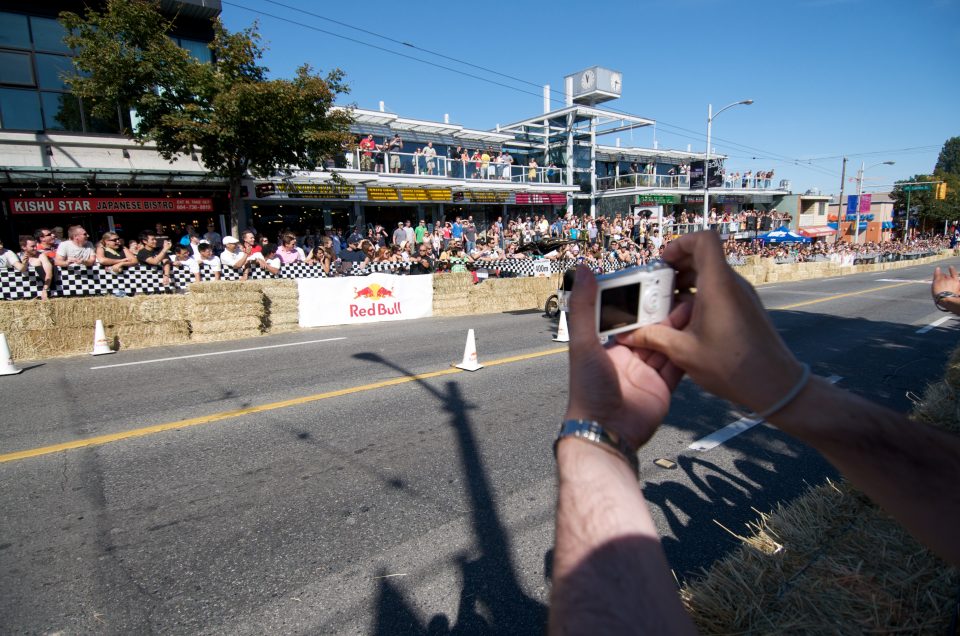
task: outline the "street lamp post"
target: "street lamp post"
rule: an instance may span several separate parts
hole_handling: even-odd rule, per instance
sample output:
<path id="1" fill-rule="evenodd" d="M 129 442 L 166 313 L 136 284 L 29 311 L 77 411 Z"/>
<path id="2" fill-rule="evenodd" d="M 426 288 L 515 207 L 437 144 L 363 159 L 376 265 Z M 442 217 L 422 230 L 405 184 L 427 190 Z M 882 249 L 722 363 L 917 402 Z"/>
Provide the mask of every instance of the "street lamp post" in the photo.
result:
<path id="1" fill-rule="evenodd" d="M 710 150 L 712 127 L 712 122 L 714 118 L 724 111 L 732 107 L 739 105 L 749 105 L 753 104 L 753 99 L 747 99 L 732 103 L 722 108 L 714 114 L 712 110 L 712 104 L 708 104 L 707 137 L 706 153 L 704 164 L 704 190 L 703 213 L 703 230 L 709 229 L 709 170 Z"/>
<path id="2" fill-rule="evenodd" d="M 858 173 L 857 181 L 858 185 L 856 205 L 855 226 L 855 235 L 854 244 L 860 244 L 859 238 L 860 232 L 859 230 L 861 205 L 862 185 L 864 172 L 868 169 L 881 165 L 894 165 L 895 161 L 884 161 L 872 165 L 868 168 L 864 168 L 864 162 L 861 162 L 861 167 Z"/>

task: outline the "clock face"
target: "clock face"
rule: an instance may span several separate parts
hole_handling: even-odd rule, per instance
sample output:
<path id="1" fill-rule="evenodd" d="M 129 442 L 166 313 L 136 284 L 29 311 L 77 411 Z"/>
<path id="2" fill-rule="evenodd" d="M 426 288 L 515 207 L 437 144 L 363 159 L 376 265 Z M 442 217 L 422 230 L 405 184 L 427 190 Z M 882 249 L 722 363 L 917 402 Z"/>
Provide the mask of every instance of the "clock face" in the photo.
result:
<path id="1" fill-rule="evenodd" d="M 594 87 L 595 81 L 595 75 L 593 71 L 587 70 L 582 74 L 581 79 L 581 89 L 588 90 Z"/>
<path id="2" fill-rule="evenodd" d="M 621 81 L 622 83 L 621 77 L 619 73 L 612 73 L 610 77 L 611 81 L 611 87 L 614 91 L 619 93 L 621 89 Z"/>

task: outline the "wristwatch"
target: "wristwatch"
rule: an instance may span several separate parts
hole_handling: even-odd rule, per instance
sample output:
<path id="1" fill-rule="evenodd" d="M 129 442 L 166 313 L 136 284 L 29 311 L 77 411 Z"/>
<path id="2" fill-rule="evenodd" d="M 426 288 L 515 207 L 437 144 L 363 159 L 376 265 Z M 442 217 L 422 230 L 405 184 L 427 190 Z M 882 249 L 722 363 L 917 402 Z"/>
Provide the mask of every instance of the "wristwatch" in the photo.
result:
<path id="1" fill-rule="evenodd" d="M 567 437 L 574 437 L 591 442 L 618 456 L 629 464 L 635 474 L 639 479 L 639 464 L 637 455 L 623 439 L 616 434 L 605 430 L 598 422 L 590 420 L 570 419 L 563 421 L 554 444 L 554 455 L 556 456 L 557 446 L 561 440 Z"/>
<path id="2" fill-rule="evenodd" d="M 948 291 L 944 291 L 939 293 L 935 295 L 934 300 L 935 306 L 940 310 L 945 312 L 949 312 L 950 310 L 941 305 L 941 302 L 944 298 L 955 297 L 958 295 L 953 292 Z"/>

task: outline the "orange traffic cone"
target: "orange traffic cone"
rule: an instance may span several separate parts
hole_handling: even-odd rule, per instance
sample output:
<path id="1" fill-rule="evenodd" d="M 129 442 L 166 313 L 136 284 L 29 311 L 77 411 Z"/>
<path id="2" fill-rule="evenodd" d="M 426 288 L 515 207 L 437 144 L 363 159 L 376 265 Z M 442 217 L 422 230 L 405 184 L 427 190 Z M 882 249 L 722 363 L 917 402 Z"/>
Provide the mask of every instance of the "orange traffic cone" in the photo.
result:
<path id="1" fill-rule="evenodd" d="M 91 353 L 93 356 L 115 353 L 110 347 L 107 341 L 102 321 L 97 319 L 95 328 L 94 347 Z"/>

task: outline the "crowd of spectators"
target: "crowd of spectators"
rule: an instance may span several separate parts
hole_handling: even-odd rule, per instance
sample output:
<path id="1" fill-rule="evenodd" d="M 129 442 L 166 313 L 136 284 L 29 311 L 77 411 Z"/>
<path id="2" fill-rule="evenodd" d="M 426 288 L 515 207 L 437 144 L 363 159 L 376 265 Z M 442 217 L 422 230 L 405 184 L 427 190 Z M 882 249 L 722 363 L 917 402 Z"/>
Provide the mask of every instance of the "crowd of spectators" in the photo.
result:
<path id="1" fill-rule="evenodd" d="M 211 221 L 202 235 L 190 225 L 182 236 L 173 240 L 160 226 L 126 242 L 115 232 L 105 232 L 94 245 L 81 225 L 68 228 L 66 239 L 61 228 L 39 228 L 34 234 L 20 237 L 20 253 L 0 248 L 0 267 L 24 272 L 42 284 L 42 298 L 46 296 L 61 267 L 89 267 L 97 264 L 117 274 L 136 264 L 159 269 L 167 286 L 173 269 L 185 270 L 197 282 L 203 270 L 219 280 L 223 271 L 234 270 L 245 280 L 255 268 L 275 276 L 282 266 L 296 263 L 317 264 L 326 275 L 346 274 L 376 264 L 404 264 L 396 270 L 415 274 L 482 269 L 485 261 L 540 258 L 582 262 L 597 270 L 644 264 L 660 257 L 670 239 L 702 227 L 702 216 L 683 210 L 664 217 L 662 229 L 654 217 L 616 213 L 612 218 L 569 215 L 551 218 L 541 214 L 524 215 L 504 221 L 501 216 L 488 223 L 477 223 L 472 215 L 434 223 L 424 220 L 401 220 L 391 232 L 380 223 L 359 227 L 345 234 L 333 229 L 320 232 L 314 229 L 298 234 L 287 228 L 269 237 L 252 228 L 243 230 L 239 237 L 219 235 Z M 833 237 L 807 243 L 769 244 L 760 239 L 728 240 L 723 245 L 728 263 L 743 263 L 748 256 L 771 257 L 782 263 L 830 260 L 846 264 L 866 260 L 932 252 L 950 246 L 950 238 L 938 236 L 922 236 L 907 243 L 896 241 L 855 244 L 834 241 Z M 755 226 L 777 227 L 790 221 L 790 216 L 773 211 L 748 210 L 735 213 L 713 210 L 710 215 L 711 226 L 729 236 L 746 226 L 748 217 L 756 217 Z"/>

